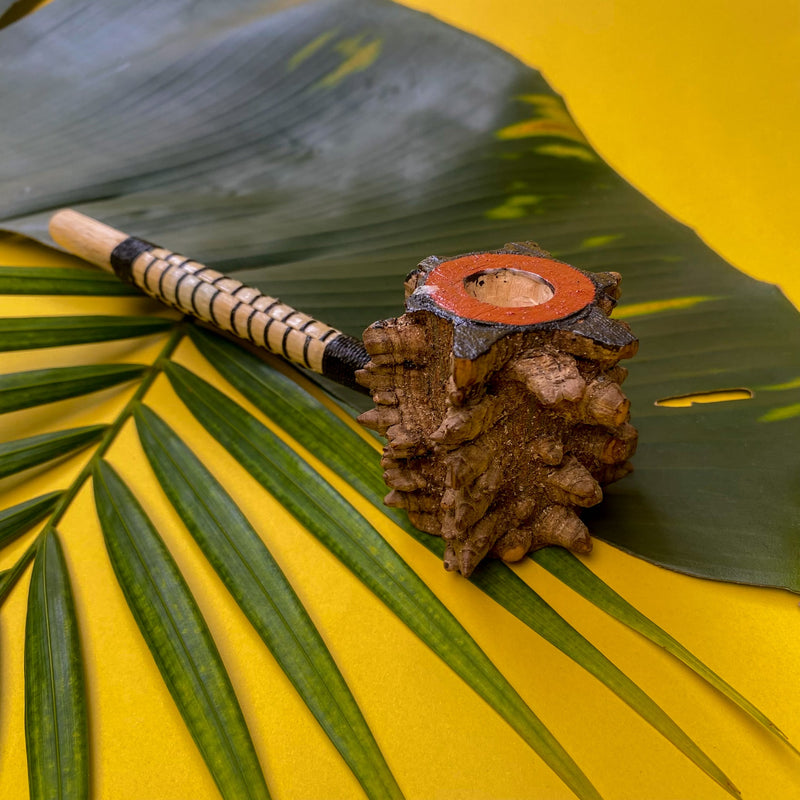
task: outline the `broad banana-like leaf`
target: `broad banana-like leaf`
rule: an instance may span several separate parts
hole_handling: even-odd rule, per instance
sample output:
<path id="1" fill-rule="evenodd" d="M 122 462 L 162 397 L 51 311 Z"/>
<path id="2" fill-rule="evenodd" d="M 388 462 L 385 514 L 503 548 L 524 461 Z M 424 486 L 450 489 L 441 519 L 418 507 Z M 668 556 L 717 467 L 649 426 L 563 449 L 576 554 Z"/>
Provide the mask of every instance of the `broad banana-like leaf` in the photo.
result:
<path id="1" fill-rule="evenodd" d="M 800 326 L 795 312 L 776 288 L 753 281 L 728 266 L 687 229 L 668 218 L 600 161 L 540 74 L 487 44 L 406 9 L 377 0 L 325 0 L 300 4 L 171 0 L 141 9 L 125 0 L 59 0 L 0 32 L 0 107 L 3 111 L 0 212 L 5 227 L 47 240 L 46 221 L 51 210 L 68 203 L 129 231 L 230 270 L 350 333 L 402 309 L 401 277 L 423 257 L 496 247 L 506 241 L 534 239 L 556 256 L 586 269 L 616 269 L 624 274 L 624 316 L 642 339 L 627 388 L 642 437 L 634 476 L 609 489 L 605 504 L 587 517 L 595 534 L 658 563 L 698 575 L 800 589 L 800 502 L 793 481 L 795 454 L 784 446 L 800 427 Z M 731 388 L 752 391 L 751 400 L 671 409 L 654 404 L 663 398 Z"/>

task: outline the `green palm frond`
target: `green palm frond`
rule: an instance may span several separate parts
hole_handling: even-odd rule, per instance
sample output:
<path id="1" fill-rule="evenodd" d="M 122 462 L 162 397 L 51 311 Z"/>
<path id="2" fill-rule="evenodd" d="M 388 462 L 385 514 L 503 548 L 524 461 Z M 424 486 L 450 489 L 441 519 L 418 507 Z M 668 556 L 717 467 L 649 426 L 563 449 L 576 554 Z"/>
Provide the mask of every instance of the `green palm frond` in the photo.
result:
<path id="1" fill-rule="evenodd" d="M 110 561 L 135 620 L 165 682 L 223 797 L 263 800 L 269 796 L 258 759 L 232 685 L 201 613 L 176 564 L 141 506 L 111 466 L 102 460 L 97 462 L 93 476 L 96 504 Z"/>
<path id="2" fill-rule="evenodd" d="M 86 427 L 33 436 L 0 444 L 0 478 L 12 475 L 83 448 L 101 438 L 106 429 L 103 425 L 95 425 Z"/>
<path id="3" fill-rule="evenodd" d="M 87 798 L 89 793 L 89 755 L 87 709 L 78 626 L 69 576 L 59 538 L 55 530 L 50 530 L 40 538 L 29 590 L 25 640 L 25 728 L 28 759 L 30 792 L 32 797 Z"/>
<path id="4" fill-rule="evenodd" d="M 80 316 L 78 317 L 54 317 L 12 318 L 0 320 L 0 351 L 22 350 L 96 342 L 102 342 L 133 337 L 162 331 L 171 326 L 170 321 L 151 317 L 135 318 L 96 316 Z"/>
<path id="5" fill-rule="evenodd" d="M 68 398 L 81 396 L 133 380 L 141 376 L 146 368 L 138 365 L 106 364 L 92 364 L 78 367 L 61 367 L 7 374 L 0 377 L 0 414 L 49 403 Z"/>
<path id="6" fill-rule="evenodd" d="M 300 601 L 268 550 L 230 496 L 182 441 L 152 410 L 144 406 L 135 411 L 137 428 L 141 442 L 162 487 L 196 541 L 269 649 L 357 777 L 369 796 L 390 798 L 402 796 L 368 727 L 338 668 Z"/>
<path id="7" fill-rule="evenodd" d="M 442 541 L 417 532 L 399 512 L 380 505 L 383 488 L 375 448 L 318 399 L 272 365 L 217 336 L 184 322 L 172 330 L 154 366 L 136 368 L 141 383 L 113 424 L 90 429 L 91 441 L 101 441 L 74 483 L 64 493 L 53 493 L 7 509 L 8 543 L 43 516 L 49 521 L 20 561 L 20 567 L 50 544 L 56 525 L 93 470 L 98 509 L 112 565 L 137 623 L 224 797 L 245 797 L 243 785 L 257 797 L 263 779 L 237 702 L 200 611 L 147 514 L 120 476 L 101 459 L 132 414 L 147 454 L 163 488 L 206 555 L 335 744 L 370 798 L 401 794 L 344 680 L 289 584 L 226 490 L 172 430 L 141 402 L 159 374 L 165 373 L 190 412 L 285 506 L 472 687 L 483 696 L 580 797 L 600 797 L 583 773 L 457 622 L 369 524 L 304 461 L 239 404 L 177 363 L 172 356 L 186 331 L 204 356 L 266 416 L 440 558 Z M 474 584 L 603 682 L 720 785 L 738 795 L 728 776 L 639 688 L 502 563 L 489 563 L 471 578 Z M 674 641 L 686 663 L 778 736 L 778 729 L 761 713 Z M 571 578 L 570 555 L 537 555 L 536 559 L 600 603 L 599 588 L 613 592 L 594 576 L 589 584 Z M 637 612 L 628 611 L 627 623 L 640 630 L 646 625 L 659 645 L 671 639 Z M 29 611 L 30 626 L 43 624 L 36 611 Z M 44 436 L 60 441 L 71 433 Z M 205 707 L 197 696 L 209 696 Z"/>
<path id="8" fill-rule="evenodd" d="M 60 492 L 54 491 L 38 497 L 33 498 L 6 509 L 0 513 L 0 548 L 12 542 L 17 538 L 25 533 L 37 523 L 46 518 L 53 509 L 60 496 Z"/>

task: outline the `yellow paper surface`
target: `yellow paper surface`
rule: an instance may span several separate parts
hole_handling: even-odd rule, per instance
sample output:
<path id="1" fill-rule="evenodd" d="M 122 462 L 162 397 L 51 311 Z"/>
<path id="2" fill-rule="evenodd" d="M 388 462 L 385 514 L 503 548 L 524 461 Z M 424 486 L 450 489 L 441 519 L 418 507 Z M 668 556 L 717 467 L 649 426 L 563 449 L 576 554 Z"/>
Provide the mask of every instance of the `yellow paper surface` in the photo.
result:
<path id="1" fill-rule="evenodd" d="M 663 207 L 694 228 L 733 264 L 760 278 L 779 282 L 796 302 L 800 299 L 800 247 L 797 242 L 800 112 L 797 95 L 800 12 L 795 2 L 730 3 L 586 2 L 420 0 L 412 4 L 496 42 L 538 68 L 562 94 L 586 136 L 614 167 Z M 571 794 L 515 734 L 278 505 L 189 417 L 161 378 L 147 399 L 214 469 L 264 537 L 316 621 L 367 717 L 408 798 L 558 800 Z M 104 800 L 207 800 L 219 796 L 144 646 L 108 564 L 88 490 L 84 491 L 60 527 L 76 594 L 89 686 L 93 795 Z M 364 502 L 359 507 L 457 616 L 605 795 L 622 800 L 714 800 L 727 795 L 612 694 L 458 576 L 445 574 L 436 560 Z M 767 713 L 795 742 L 800 745 L 800 610 L 790 593 L 706 582 L 657 569 L 598 542 L 587 564 Z M 275 798 L 347 798 L 360 796 L 358 786 L 162 497 L 130 428 L 108 455 L 146 504 L 202 607 L 238 693 Z M 661 704 L 732 778 L 748 799 L 792 800 L 800 796 L 800 759 L 679 665 L 578 598 L 531 562 L 517 572 Z M 22 702 L 22 651 L 27 574 L 0 611 L 0 799 L 27 797 Z M 63 426 L 63 408 L 71 426 L 114 418 L 130 393 L 113 390 L 50 408 L 0 417 L 3 440 Z M 161 344 L 155 337 L 137 342 L 4 355 L 1 371 L 85 362 L 89 352 L 147 364 Z M 135 299 L 0 298 L 0 314 L 139 312 L 142 301 Z M 3 481 L 3 507 L 68 482 L 84 463 L 80 455 L 45 476 Z M 35 245 L 7 239 L 0 242 L 0 263 L 63 263 L 65 258 Z M 178 360 L 210 378 L 213 374 L 189 345 L 181 346 Z M 10 566 L 30 540 L 28 536 L 0 554 L 0 569 Z"/>

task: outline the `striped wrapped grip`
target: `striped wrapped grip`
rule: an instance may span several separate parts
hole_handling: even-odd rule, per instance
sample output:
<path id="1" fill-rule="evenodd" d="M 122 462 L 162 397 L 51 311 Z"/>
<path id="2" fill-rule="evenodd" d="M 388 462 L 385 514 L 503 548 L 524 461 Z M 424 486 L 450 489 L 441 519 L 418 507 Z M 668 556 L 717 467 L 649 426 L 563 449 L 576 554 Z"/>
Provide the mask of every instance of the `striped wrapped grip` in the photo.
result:
<path id="1" fill-rule="evenodd" d="M 369 358 L 361 342 L 261 291 L 202 264 L 135 237 L 130 237 L 76 212 L 65 210 L 55 215 L 51 223 L 52 238 L 72 252 L 113 271 L 123 279 L 164 303 L 230 334 L 343 384 L 356 388 L 355 371 L 363 367 Z M 81 247 L 81 240 L 92 234 L 96 235 L 90 246 Z M 84 231 L 75 233 L 77 221 L 82 224 Z"/>

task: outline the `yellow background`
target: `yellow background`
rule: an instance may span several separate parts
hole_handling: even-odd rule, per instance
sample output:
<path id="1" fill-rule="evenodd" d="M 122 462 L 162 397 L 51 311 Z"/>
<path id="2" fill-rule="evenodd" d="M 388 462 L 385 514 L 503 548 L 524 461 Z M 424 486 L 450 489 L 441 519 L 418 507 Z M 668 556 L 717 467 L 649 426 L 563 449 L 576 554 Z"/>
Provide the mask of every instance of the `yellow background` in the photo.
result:
<path id="1" fill-rule="evenodd" d="M 795 2 L 552 2 L 420 0 L 413 5 L 492 40 L 533 65 L 561 92 L 588 139 L 617 170 L 671 213 L 691 226 L 734 265 L 757 277 L 778 282 L 798 304 L 800 247 L 797 237 L 800 122 L 800 6 Z M 264 536 L 320 627 L 408 797 L 557 800 L 571 795 L 526 746 L 278 506 L 268 505 L 252 480 L 179 408 L 162 378 L 148 398 L 236 490 L 233 494 Z M 108 566 L 87 490 L 60 526 L 74 583 L 88 672 L 94 796 L 109 800 L 215 799 L 217 793 L 143 645 Z M 361 506 L 391 542 L 457 615 L 606 796 L 623 800 L 714 800 L 727 795 L 604 688 L 461 579 L 444 573 L 434 558 L 365 505 Z M 750 698 L 800 746 L 800 614 L 796 597 L 785 592 L 710 583 L 669 573 L 598 544 L 588 566 Z M 353 780 L 179 524 L 150 476 L 132 431 L 127 429 L 109 457 L 144 498 L 201 604 L 237 688 L 273 793 L 276 798 L 346 798 L 360 796 Z M 666 709 L 731 777 L 747 798 L 785 800 L 800 797 L 800 760 L 669 658 L 612 622 L 529 562 L 517 571 Z M 27 574 L 0 612 L 0 799 L 27 796 L 22 719 L 22 651 Z M 4 356 L 0 371 L 83 362 L 91 352 L 119 360 L 151 360 L 160 343 L 149 341 Z M 41 304 L 0 297 L 1 314 L 127 312 L 143 309 L 142 300 L 48 299 Z M 73 426 L 115 417 L 128 394 L 113 391 L 58 406 Z M 68 481 L 84 462 L 80 456 L 57 468 L 57 479 L 4 480 L 1 508 Z M 48 409 L 5 416 L 0 439 L 14 438 L 63 426 Z M 36 246 L 6 239 L 0 242 L 0 263 L 61 263 L 66 259 Z M 27 545 L 28 537 L 2 553 L 0 568 L 9 567 Z M 181 347 L 179 360 L 208 375 L 190 346 Z"/>

